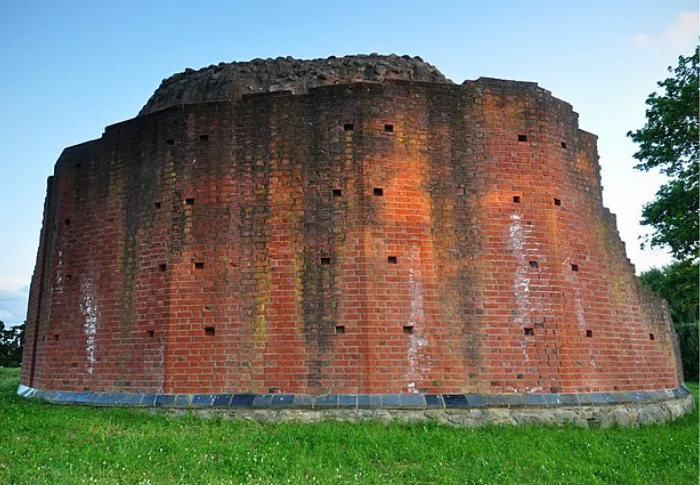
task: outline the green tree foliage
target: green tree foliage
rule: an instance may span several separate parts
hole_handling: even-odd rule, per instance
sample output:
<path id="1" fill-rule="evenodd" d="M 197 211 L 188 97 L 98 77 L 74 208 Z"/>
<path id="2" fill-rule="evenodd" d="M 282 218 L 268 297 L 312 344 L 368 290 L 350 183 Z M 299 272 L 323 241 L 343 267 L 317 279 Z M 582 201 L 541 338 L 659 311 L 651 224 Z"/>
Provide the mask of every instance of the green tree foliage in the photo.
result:
<path id="1" fill-rule="evenodd" d="M 700 290 L 699 286 L 700 272 L 698 264 L 691 261 L 676 262 L 661 269 L 654 268 L 641 274 L 639 278 L 641 282 L 653 290 L 668 301 L 675 328 L 679 339 L 681 350 L 684 378 L 689 381 L 699 381 L 699 369 L 700 349 L 698 319 L 699 303 L 698 296 Z"/>
<path id="2" fill-rule="evenodd" d="M 24 333 L 25 324 L 15 327 L 5 328 L 4 322 L 0 321 L 0 367 L 16 367 L 21 364 L 23 347 Z"/>
<path id="3" fill-rule="evenodd" d="M 653 247 L 668 246 L 676 260 L 697 259 L 699 246 L 698 239 L 699 227 L 698 208 L 700 203 L 698 170 L 699 152 L 698 142 L 699 132 L 698 110 L 699 106 L 699 81 L 698 70 L 699 46 L 690 57 L 679 56 L 678 66 L 667 68 L 674 75 L 657 84 L 664 92 L 650 94 L 647 99 L 646 124 L 642 129 L 626 133 L 639 147 L 634 157 L 641 162 L 634 167 L 645 172 L 657 168 L 669 177 L 669 181 L 659 189 L 654 200 L 643 207 L 641 224 L 654 227 L 654 232 L 647 240 Z"/>

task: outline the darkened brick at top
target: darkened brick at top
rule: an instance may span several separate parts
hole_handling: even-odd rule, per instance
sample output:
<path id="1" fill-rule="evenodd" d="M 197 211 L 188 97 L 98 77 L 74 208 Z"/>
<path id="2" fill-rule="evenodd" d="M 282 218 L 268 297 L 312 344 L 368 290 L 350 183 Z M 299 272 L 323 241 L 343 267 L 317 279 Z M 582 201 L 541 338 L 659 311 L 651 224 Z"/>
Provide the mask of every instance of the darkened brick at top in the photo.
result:
<path id="1" fill-rule="evenodd" d="M 615 217 L 602 205 L 596 137 L 579 129 L 573 108 L 533 83 L 484 79 L 456 84 L 382 78 L 369 82 L 342 82 L 298 92 L 264 93 L 205 103 L 177 104 L 108 127 L 100 139 L 65 149 L 49 181 L 36 267 L 32 282 L 21 384 L 43 390 L 167 394 L 444 395 L 526 393 L 600 393 L 677 388 L 681 381 L 677 347 L 666 303 L 639 286 L 616 229 Z"/>

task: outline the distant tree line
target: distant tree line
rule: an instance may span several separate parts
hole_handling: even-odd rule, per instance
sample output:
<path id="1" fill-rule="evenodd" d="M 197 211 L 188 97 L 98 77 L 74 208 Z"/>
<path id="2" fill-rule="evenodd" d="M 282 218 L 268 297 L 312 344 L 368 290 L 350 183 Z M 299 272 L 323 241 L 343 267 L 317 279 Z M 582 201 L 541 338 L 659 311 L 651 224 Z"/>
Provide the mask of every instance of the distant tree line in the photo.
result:
<path id="1" fill-rule="evenodd" d="M 22 358 L 24 334 L 26 322 L 22 325 L 6 328 L 4 322 L 0 321 L 0 367 L 20 367 Z"/>

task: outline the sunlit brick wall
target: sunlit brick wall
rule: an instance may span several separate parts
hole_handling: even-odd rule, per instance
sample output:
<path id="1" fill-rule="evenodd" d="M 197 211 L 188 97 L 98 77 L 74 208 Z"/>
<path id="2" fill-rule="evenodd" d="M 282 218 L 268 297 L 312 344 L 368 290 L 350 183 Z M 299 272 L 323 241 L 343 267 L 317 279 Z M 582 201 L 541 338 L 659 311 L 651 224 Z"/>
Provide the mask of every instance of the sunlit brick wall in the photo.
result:
<path id="1" fill-rule="evenodd" d="M 572 107 L 532 83 L 482 79 L 459 86 L 399 81 L 328 86 L 300 95 L 281 93 L 245 96 L 237 102 L 178 106 L 108 127 L 101 139 L 64 150 L 51 181 L 31 292 L 22 384 L 42 389 L 176 393 L 429 393 L 576 392 L 669 388 L 680 383 L 674 340 L 666 303 L 639 289 L 612 216 L 603 206 L 595 137 L 579 129 Z"/>

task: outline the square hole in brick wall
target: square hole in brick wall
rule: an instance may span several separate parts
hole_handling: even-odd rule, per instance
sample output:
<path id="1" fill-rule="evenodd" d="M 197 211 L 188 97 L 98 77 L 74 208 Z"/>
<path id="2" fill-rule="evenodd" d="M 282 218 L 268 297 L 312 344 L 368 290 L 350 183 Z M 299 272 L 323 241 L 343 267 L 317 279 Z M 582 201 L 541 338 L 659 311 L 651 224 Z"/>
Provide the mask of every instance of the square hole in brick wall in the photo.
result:
<path id="1" fill-rule="evenodd" d="M 576 271 L 575 272 L 579 271 L 579 266 L 576 264 L 571 264 L 571 267 L 572 271 Z"/>
<path id="2" fill-rule="evenodd" d="M 410 326 L 403 326 L 403 333 L 406 334 L 413 334 L 414 332 L 414 327 L 409 325 Z"/>
<path id="3" fill-rule="evenodd" d="M 162 263 L 164 264 L 159 264 L 159 270 L 163 272 L 166 271 L 167 267 L 167 264 L 166 264 Z"/>
<path id="4" fill-rule="evenodd" d="M 193 198 L 186 198 L 185 201 L 185 205 L 190 205 L 190 206 L 195 204 L 195 199 Z"/>
<path id="5" fill-rule="evenodd" d="M 534 329 L 532 328 L 525 328 L 524 331 L 524 335 L 527 336 L 534 336 Z"/>
<path id="6" fill-rule="evenodd" d="M 345 326 L 341 325 L 337 325 L 336 327 L 335 325 L 335 333 L 338 334 L 344 334 L 345 332 Z"/>
<path id="7" fill-rule="evenodd" d="M 513 202 L 516 203 L 520 203 L 521 201 L 521 197 L 519 196 L 513 196 Z"/>
<path id="8" fill-rule="evenodd" d="M 393 124 L 385 124 L 384 127 L 384 131 L 389 133 L 393 133 L 394 132 L 394 128 Z"/>
<path id="9" fill-rule="evenodd" d="M 331 258 L 329 257 L 323 257 L 321 258 L 320 259 L 321 265 L 330 265 L 331 263 Z"/>
<path id="10" fill-rule="evenodd" d="M 71 224 L 71 219 L 69 218 L 65 218 L 64 221 L 65 225 L 67 226 Z"/>
<path id="11" fill-rule="evenodd" d="M 561 147 L 564 149 L 568 148 L 567 147 L 567 143 L 563 141 L 561 143 Z"/>
<path id="12" fill-rule="evenodd" d="M 148 330 L 147 332 L 147 336 L 150 337 L 154 337 L 155 333 L 153 330 Z"/>
<path id="13" fill-rule="evenodd" d="M 54 334 L 54 337 L 53 335 L 54 340 L 58 341 L 60 339 L 60 335 L 58 334 Z"/>
<path id="14" fill-rule="evenodd" d="M 593 331 L 591 330 L 586 330 L 586 337 L 588 338 L 592 338 L 593 336 Z"/>
<path id="15" fill-rule="evenodd" d="M 397 256 L 388 256 L 387 259 L 388 263 L 391 264 L 397 264 L 398 262 Z"/>
<path id="16" fill-rule="evenodd" d="M 206 142 L 209 141 L 209 135 L 205 134 L 199 136 L 199 140 L 202 142 Z"/>
<path id="17" fill-rule="evenodd" d="M 649 333 L 649 338 L 652 342 L 653 341 L 655 340 L 655 336 L 654 333 Z"/>
<path id="18" fill-rule="evenodd" d="M 557 198 L 555 198 L 554 201 L 554 205 L 557 206 L 561 206 L 561 200 Z"/>
<path id="19" fill-rule="evenodd" d="M 352 123 L 347 123 L 343 125 L 344 131 L 348 132 L 354 130 L 354 124 Z"/>
<path id="20" fill-rule="evenodd" d="M 173 145 L 174 143 L 174 139 L 167 139 L 166 142 L 167 145 Z"/>
<path id="21" fill-rule="evenodd" d="M 79 170 L 82 168 L 82 164 L 80 163 L 76 163 L 75 166 L 76 169 Z"/>
<path id="22" fill-rule="evenodd" d="M 162 204 L 160 203 L 162 202 L 156 202 L 155 201 L 154 206 L 156 209 L 160 209 Z"/>
<path id="23" fill-rule="evenodd" d="M 197 270 L 203 270 L 205 265 L 204 266 L 204 262 L 195 262 L 194 265 L 194 269 Z"/>
<path id="24" fill-rule="evenodd" d="M 215 336 L 216 331 L 215 328 L 216 327 L 210 326 L 204 328 L 204 335 L 207 336 Z"/>
<path id="25" fill-rule="evenodd" d="M 519 134 L 517 138 L 519 142 L 526 142 L 527 140 L 527 135 L 521 134 L 520 136 Z"/>
<path id="26" fill-rule="evenodd" d="M 529 261 L 529 266 L 532 268 L 538 268 L 538 262 L 536 261 Z"/>
<path id="27" fill-rule="evenodd" d="M 342 190 L 340 189 L 333 189 L 332 192 L 332 196 L 335 197 L 341 197 L 342 195 Z"/>
<path id="28" fill-rule="evenodd" d="M 383 196 L 383 188 L 380 188 L 376 187 L 374 188 L 373 189 L 373 195 L 376 196 Z"/>

